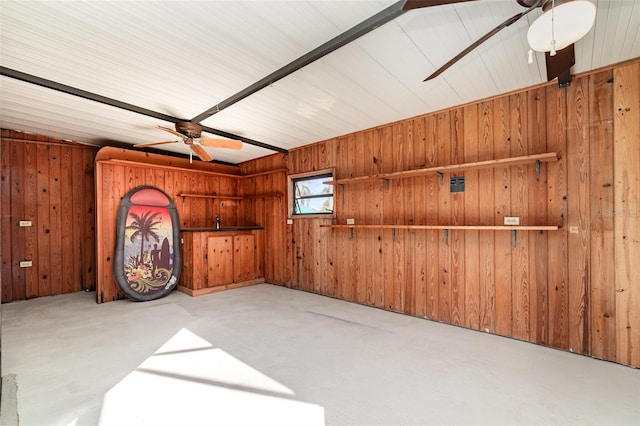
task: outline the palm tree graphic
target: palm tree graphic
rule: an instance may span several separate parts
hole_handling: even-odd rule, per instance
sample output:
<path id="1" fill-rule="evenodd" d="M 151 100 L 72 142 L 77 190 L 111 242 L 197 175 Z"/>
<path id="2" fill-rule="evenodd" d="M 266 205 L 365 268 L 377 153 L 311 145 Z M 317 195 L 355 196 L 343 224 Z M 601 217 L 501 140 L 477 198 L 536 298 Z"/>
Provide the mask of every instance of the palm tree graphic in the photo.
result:
<path id="1" fill-rule="evenodd" d="M 154 219 L 161 214 L 158 212 L 152 213 L 150 210 L 141 215 L 131 212 L 130 216 L 134 219 L 125 229 L 131 229 L 135 231 L 130 237 L 130 241 L 134 242 L 136 238 L 141 237 L 141 243 L 140 256 L 138 260 L 138 265 L 143 264 L 144 254 L 144 242 L 152 238 L 157 242 L 159 241 L 160 237 L 155 231 L 158 229 L 155 227 L 163 221 Z"/>

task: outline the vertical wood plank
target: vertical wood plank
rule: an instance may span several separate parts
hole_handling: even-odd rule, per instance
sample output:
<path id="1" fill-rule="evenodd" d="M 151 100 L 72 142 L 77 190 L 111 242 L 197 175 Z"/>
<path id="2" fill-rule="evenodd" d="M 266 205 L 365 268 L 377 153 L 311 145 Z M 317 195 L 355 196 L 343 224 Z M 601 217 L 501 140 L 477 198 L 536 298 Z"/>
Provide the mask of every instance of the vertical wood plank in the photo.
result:
<path id="1" fill-rule="evenodd" d="M 384 307 L 388 310 L 395 310 L 396 302 L 396 297 L 394 283 L 394 241 L 391 232 L 382 232 L 383 246 L 384 270 L 384 288 L 383 292 L 384 296 Z M 394 149 L 393 130 L 391 126 L 384 126 L 381 130 L 381 171 L 384 173 L 394 171 Z M 385 224 L 394 224 L 394 200 L 389 186 L 383 183 L 383 219 Z"/>
<path id="2" fill-rule="evenodd" d="M 1 303 L 6 303 L 13 300 L 13 295 L 12 258 L 13 254 L 12 239 L 11 213 L 12 209 L 12 200 L 11 151 L 11 143 L 4 140 L 0 139 L 0 232 L 2 236 L 0 240 L 0 245 L 1 267 L 0 271 L 1 293 Z"/>
<path id="3" fill-rule="evenodd" d="M 62 207 L 60 203 L 61 199 L 60 166 L 60 155 L 61 149 L 59 145 L 51 145 L 49 151 L 50 155 L 49 162 L 49 179 L 50 201 L 49 211 L 50 223 L 50 295 L 62 294 L 62 278 L 61 274 L 62 266 L 62 244 L 61 211 Z"/>
<path id="4" fill-rule="evenodd" d="M 568 349 L 568 293 L 567 238 L 568 232 L 566 224 L 567 216 L 567 168 L 566 105 L 566 91 L 560 89 L 555 86 L 547 86 L 546 91 L 546 130 L 548 150 L 559 153 L 559 161 L 547 164 L 548 194 L 548 205 L 547 210 L 550 223 L 562 225 L 561 230 L 548 234 L 548 249 L 549 261 L 548 268 L 549 320 L 549 342 L 551 346 L 563 349 Z"/>
<path id="5" fill-rule="evenodd" d="M 568 278 L 569 313 L 568 317 L 569 335 L 569 349 L 578 353 L 588 353 L 589 347 L 588 337 L 587 298 L 589 291 L 589 244 L 590 224 L 589 199 L 589 127 L 588 79 L 579 79 L 572 83 L 567 92 L 567 145 L 568 207 L 569 211 L 568 222 L 569 229 L 568 254 L 569 273 Z"/>
<path id="6" fill-rule="evenodd" d="M 441 232 L 433 230 L 426 231 L 426 260 L 427 264 L 426 277 L 426 317 L 435 320 L 439 318 L 439 281 L 440 277 L 439 256 L 439 243 Z M 439 201 L 441 185 L 438 176 L 434 175 L 426 178 L 427 203 L 426 210 L 426 223 L 431 225 L 436 224 L 440 224 L 439 209 Z M 428 167 L 437 166 L 439 161 L 438 156 L 438 123 L 436 115 L 432 115 L 425 118 L 426 152 L 426 156 L 425 160 Z"/>
<path id="7" fill-rule="evenodd" d="M 451 264 L 450 246 L 452 239 L 452 232 L 439 232 L 439 258 L 437 263 L 439 268 L 438 309 L 438 320 L 451 323 L 451 274 L 450 276 Z M 451 164 L 450 158 L 451 154 L 450 145 L 452 124 L 451 123 L 450 112 L 437 114 L 437 152 L 438 164 L 443 165 Z M 451 223 L 451 195 L 448 186 L 448 179 L 444 179 L 444 182 L 439 181 L 438 194 L 438 224 L 444 224 Z"/>
<path id="8" fill-rule="evenodd" d="M 495 232 L 495 293 L 496 297 L 495 324 L 495 333 L 510 337 L 512 330 L 512 276 L 511 272 L 512 256 L 512 237 L 510 233 L 500 232 Z M 494 158 L 505 158 L 510 155 L 511 143 L 511 131 L 509 127 L 510 113 L 510 105 L 508 97 L 493 100 L 493 122 Z M 511 170 L 507 167 L 494 169 L 494 224 L 502 225 L 504 216 L 510 215 L 511 191 Z"/>
<path id="9" fill-rule="evenodd" d="M 427 317 L 427 237 L 425 231 L 419 230 L 414 232 L 414 252 L 413 263 L 415 286 L 415 292 L 413 314 L 419 317 Z M 413 192 L 413 219 L 416 224 L 427 224 L 427 177 L 418 177 L 413 180 L 414 191 Z M 414 138 L 414 168 L 426 167 L 427 160 L 426 155 L 427 150 L 426 143 L 426 130 L 424 117 L 419 117 L 413 120 Z"/>
<path id="10" fill-rule="evenodd" d="M 355 231 L 353 236 L 352 245 L 352 273 L 351 278 L 353 286 L 353 300 L 359 303 L 365 303 L 367 295 L 366 280 L 366 257 L 367 259 L 366 246 L 367 232 L 359 232 Z M 365 141 L 363 132 L 358 132 L 354 137 L 352 141 L 354 145 L 353 156 L 350 161 L 350 168 L 356 176 L 360 176 L 364 174 L 364 167 Z M 351 200 L 353 216 L 349 216 L 356 219 L 357 223 L 361 223 L 364 219 L 366 212 L 368 198 L 363 197 L 366 192 L 366 184 L 359 184 L 355 190 L 351 191 L 352 196 Z"/>
<path id="11" fill-rule="evenodd" d="M 28 299 L 38 297 L 39 291 L 39 270 L 38 261 L 39 257 L 38 238 L 39 234 L 38 219 L 38 209 L 39 197 L 37 181 L 38 172 L 37 163 L 37 145 L 32 143 L 15 142 L 23 146 L 24 157 L 23 170 L 22 174 L 23 178 L 24 199 L 17 201 L 23 204 L 23 216 L 17 220 L 28 220 L 32 221 L 32 227 L 18 228 L 24 236 L 24 259 L 33 261 L 31 268 L 24 268 L 25 290 L 25 297 Z"/>
<path id="12" fill-rule="evenodd" d="M 609 70 L 592 76 L 589 80 L 590 120 L 590 148 L 589 153 L 590 195 L 590 262 L 589 327 L 590 354 L 597 358 L 614 361 L 616 353 L 615 348 L 615 276 L 614 265 L 615 254 L 614 247 L 614 172 L 613 149 L 613 71 Z"/>
<path id="13" fill-rule="evenodd" d="M 415 230 L 402 230 L 401 233 L 404 239 L 403 255 L 404 259 L 403 283 L 401 283 L 401 311 L 410 315 L 415 315 L 415 295 L 416 291 L 415 270 L 415 259 L 416 253 L 415 234 Z M 402 179 L 403 183 L 403 190 L 401 194 L 404 203 L 403 214 L 399 216 L 399 223 L 414 224 L 415 220 L 414 214 L 416 201 L 414 197 L 415 189 L 415 179 Z M 403 160 L 402 170 L 411 170 L 415 168 L 414 140 L 415 139 L 414 128 L 414 120 L 404 120 L 403 127 L 404 143 L 402 153 L 404 157 Z"/>
<path id="14" fill-rule="evenodd" d="M 627 365 L 640 367 L 640 281 L 637 276 L 637 263 L 640 258 L 640 94 L 640 62 L 635 62 L 614 70 L 614 175 L 615 181 L 614 196 L 615 216 L 614 220 L 615 250 L 616 324 L 616 360 Z"/>
<path id="15" fill-rule="evenodd" d="M 60 217 L 61 269 L 61 293 L 69 293 L 80 290 L 79 286 L 80 282 L 79 275 L 74 274 L 79 270 L 73 266 L 79 261 L 73 258 L 74 247 L 73 232 L 73 221 L 75 210 L 72 191 L 73 185 L 72 171 L 73 167 L 72 152 L 74 149 L 70 147 L 61 147 L 60 154 L 60 209 L 61 213 Z"/>
<path id="16" fill-rule="evenodd" d="M 37 144 L 37 171 L 38 211 L 38 296 L 48 296 L 52 294 L 51 281 L 51 237 L 50 194 L 49 166 L 50 156 L 50 149 L 49 145 L 41 144 Z"/>
<path id="17" fill-rule="evenodd" d="M 478 238 L 480 246 L 487 249 L 480 250 L 479 269 L 479 330 L 495 333 L 496 308 L 495 259 L 495 232 L 489 231 L 481 231 Z M 479 108 L 478 160 L 488 160 L 494 158 L 493 147 L 494 134 L 493 113 L 493 105 L 491 101 L 480 103 Z M 493 191 L 484 191 L 479 195 L 479 223 L 489 225 L 494 223 L 494 208 L 495 204 Z M 478 175 L 478 188 L 495 188 L 494 170 L 479 170 Z"/>
<path id="18" fill-rule="evenodd" d="M 548 232 L 529 232 L 529 244 L 530 320 L 530 331 L 529 340 L 541 344 L 548 342 L 548 280 L 547 267 L 549 260 L 547 253 L 548 239 Z M 546 109 L 546 103 L 545 90 L 541 87 L 528 92 L 528 112 L 527 125 L 528 153 L 535 153 L 547 152 L 545 127 Z M 547 182 L 548 164 L 540 165 L 540 174 L 536 173 L 536 165 L 528 165 L 528 223 L 535 225 L 541 225 L 550 223 L 547 216 Z"/>
<path id="19" fill-rule="evenodd" d="M 81 289 L 86 290 L 95 290 L 97 269 L 96 260 L 96 198 L 95 184 L 96 180 L 94 163 L 96 154 L 95 151 L 83 150 L 83 161 L 82 173 L 84 185 L 83 186 L 83 203 L 82 207 L 84 211 L 84 240 L 81 247 L 82 253 L 82 257 L 81 266 L 83 270 Z"/>
<path id="20" fill-rule="evenodd" d="M 18 227 L 19 221 L 24 215 L 24 201 L 25 201 L 23 172 L 25 168 L 25 155 L 24 144 L 12 144 L 11 149 L 11 206 L 10 223 L 11 231 L 12 252 L 11 267 L 10 269 L 12 278 L 11 282 L 12 286 L 11 292 L 12 296 L 12 300 L 24 300 L 26 296 L 26 286 L 24 269 L 19 266 L 20 261 L 24 260 L 25 233 L 22 229 Z M 38 224 L 37 220 L 33 224 L 36 228 Z M 36 276 L 38 271 L 34 269 Z M 37 291 L 37 283 L 34 290 Z M 37 258 L 34 263 L 37 265 Z"/>
<path id="21" fill-rule="evenodd" d="M 406 231 L 402 230 L 395 230 L 395 236 L 392 236 L 393 258 L 393 297 L 392 310 L 399 312 L 403 312 L 403 306 L 405 295 L 405 251 L 404 244 Z M 406 137 L 404 127 L 402 123 L 394 123 L 392 127 L 393 159 L 393 170 L 398 171 L 405 170 L 404 163 L 404 152 L 406 145 Z M 403 195 L 404 183 L 402 179 L 390 181 L 390 189 L 392 192 L 393 224 L 403 223 L 405 216 L 404 212 L 405 206 L 405 201 Z"/>
<path id="22" fill-rule="evenodd" d="M 464 267 L 464 326 L 476 330 L 480 330 L 480 248 L 479 237 L 480 231 L 470 230 L 465 233 L 465 240 L 463 257 Z M 479 136 L 478 105 L 464 106 L 464 138 L 463 142 L 464 162 L 474 162 L 479 161 L 478 151 L 479 147 Z M 465 171 L 464 216 L 464 223 L 471 224 L 480 224 L 479 200 L 482 190 L 479 184 L 479 171 Z"/>
<path id="23" fill-rule="evenodd" d="M 464 256 L 466 232 L 455 231 L 449 234 L 451 261 L 451 322 L 455 325 L 464 325 L 465 321 L 465 269 Z M 464 112 L 462 108 L 457 108 L 452 111 L 451 118 L 451 155 L 450 162 L 453 164 L 460 164 L 464 162 Z M 451 193 L 451 223 L 456 225 L 460 224 L 464 224 L 464 193 Z"/>
<path id="24" fill-rule="evenodd" d="M 521 340 L 529 340 L 530 334 L 531 303 L 529 269 L 529 232 L 517 232 L 516 237 L 516 246 L 512 248 L 511 268 L 512 282 L 512 336 Z M 527 119 L 528 115 L 526 94 L 518 93 L 510 96 L 510 120 L 509 125 L 510 133 L 510 157 L 527 155 L 527 141 L 532 138 L 528 133 Z M 511 180 L 509 215 L 520 217 L 523 223 L 528 223 L 528 190 L 531 185 L 532 178 L 528 176 L 528 166 L 520 165 L 510 168 Z"/>

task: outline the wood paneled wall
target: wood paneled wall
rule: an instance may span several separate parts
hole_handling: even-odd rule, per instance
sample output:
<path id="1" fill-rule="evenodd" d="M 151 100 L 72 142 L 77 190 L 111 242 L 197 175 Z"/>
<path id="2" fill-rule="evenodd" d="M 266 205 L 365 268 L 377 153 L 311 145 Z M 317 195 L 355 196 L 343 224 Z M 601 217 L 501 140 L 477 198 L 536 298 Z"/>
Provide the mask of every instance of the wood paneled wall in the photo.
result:
<path id="1" fill-rule="evenodd" d="M 95 289 L 95 232 L 94 157 L 98 149 L 75 144 L 63 143 L 57 139 L 2 129 L 2 138 L 0 142 L 1 170 L 1 221 L 2 303 L 39 297 Z M 32 267 L 20 267 L 21 261 L 32 261 Z M 31 221 L 32 226 L 22 228 L 19 221 Z"/>
<path id="2" fill-rule="evenodd" d="M 191 165 L 188 160 L 115 148 L 102 148 L 96 158 L 97 230 L 97 302 L 101 303 L 125 298 L 124 294 L 118 288 L 113 275 L 113 260 L 115 245 L 117 211 L 122 197 L 133 188 L 144 185 L 152 185 L 165 191 L 173 200 L 176 206 L 182 227 L 214 226 L 216 216 L 221 217 L 223 226 L 231 226 L 252 222 L 240 222 L 239 200 L 219 198 L 182 197 L 177 195 L 183 193 L 228 196 L 236 197 L 239 193 L 240 179 L 223 176 L 219 174 L 239 175 L 239 167 L 212 163 L 195 162 Z"/>
<path id="3" fill-rule="evenodd" d="M 464 172 L 466 187 L 465 193 L 449 193 L 448 175 L 443 186 L 437 176 L 390 181 L 388 189 L 384 181 L 335 186 L 336 223 L 344 224 L 347 218 L 355 218 L 357 224 L 502 224 L 504 216 L 519 216 L 522 225 L 562 225 L 559 231 L 518 232 L 515 247 L 510 231 L 452 230 L 448 233 L 432 230 L 353 230 L 322 228 L 318 225 L 333 223 L 331 219 L 297 219 L 287 226 L 287 199 L 259 198 L 243 203 L 243 215 L 266 227 L 265 279 L 269 282 L 421 317 L 640 367 L 640 280 L 632 268 L 640 258 L 640 60 L 575 78 L 569 88 L 559 89 L 555 83 L 374 128 L 296 149 L 287 157 L 277 155 L 241 164 L 243 175 L 287 166 L 291 174 L 334 167 L 338 178 L 555 151 L 561 160 L 543 164 L 539 178 L 533 165 Z M 287 192 L 285 175 L 262 175 L 244 182 L 244 194 Z"/>

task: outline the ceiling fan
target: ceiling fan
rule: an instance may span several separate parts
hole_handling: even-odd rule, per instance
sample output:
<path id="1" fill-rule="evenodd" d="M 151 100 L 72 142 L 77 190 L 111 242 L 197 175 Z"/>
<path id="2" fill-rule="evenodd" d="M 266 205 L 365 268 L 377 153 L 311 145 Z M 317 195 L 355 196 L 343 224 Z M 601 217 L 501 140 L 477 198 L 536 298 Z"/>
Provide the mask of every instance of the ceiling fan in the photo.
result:
<path id="1" fill-rule="evenodd" d="M 430 75 L 424 81 L 430 80 L 437 77 L 470 52 L 498 32 L 516 22 L 535 9 L 541 7 L 544 13 L 530 26 L 527 37 L 530 45 L 533 50 L 545 52 L 547 80 L 550 81 L 557 77 L 560 87 L 567 87 L 570 83 L 570 69 L 575 63 L 574 42 L 585 36 L 593 25 L 595 18 L 595 6 L 587 0 L 515 0 L 519 4 L 527 9 L 509 18 L 477 40 Z M 476 0 L 406 0 L 402 8 L 408 10 Z"/>
<path id="2" fill-rule="evenodd" d="M 174 140 L 155 142 L 137 144 L 133 146 L 139 148 L 166 144 L 182 142 L 189 146 L 192 152 L 196 154 L 202 161 L 212 161 L 213 158 L 202 146 L 237 150 L 241 149 L 243 145 L 241 141 L 232 139 L 216 138 L 201 137 L 202 127 L 198 124 L 190 122 L 177 122 L 175 125 L 175 130 L 158 125 L 157 128 L 170 133 L 180 138 L 179 140 Z"/>

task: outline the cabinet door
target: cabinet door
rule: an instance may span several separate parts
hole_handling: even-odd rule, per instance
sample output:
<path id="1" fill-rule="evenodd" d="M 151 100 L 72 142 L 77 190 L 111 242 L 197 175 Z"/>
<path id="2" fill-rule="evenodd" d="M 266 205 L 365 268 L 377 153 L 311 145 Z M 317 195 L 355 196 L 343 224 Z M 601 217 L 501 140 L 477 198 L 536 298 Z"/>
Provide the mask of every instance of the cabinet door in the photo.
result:
<path id="1" fill-rule="evenodd" d="M 238 235 L 234 237 L 234 282 L 241 282 L 250 280 L 256 278 L 255 267 L 255 237 L 253 234 L 247 235 Z"/>
<path id="2" fill-rule="evenodd" d="M 208 268 L 207 275 L 207 287 L 212 287 L 220 285 L 224 285 L 232 283 L 234 278 L 233 269 L 234 265 L 233 258 L 233 236 L 222 236 L 220 237 L 208 237 L 207 246 L 207 264 Z"/>

